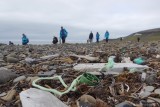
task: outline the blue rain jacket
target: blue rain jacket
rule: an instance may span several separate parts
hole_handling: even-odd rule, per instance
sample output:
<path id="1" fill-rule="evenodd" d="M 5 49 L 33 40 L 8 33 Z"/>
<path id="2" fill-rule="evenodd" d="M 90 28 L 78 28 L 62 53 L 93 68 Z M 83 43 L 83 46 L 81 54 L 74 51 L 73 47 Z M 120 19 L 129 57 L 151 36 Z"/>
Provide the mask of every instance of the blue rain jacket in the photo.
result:
<path id="1" fill-rule="evenodd" d="M 22 44 L 25 45 L 29 42 L 29 39 L 25 36 L 23 36 L 22 39 Z"/>
<path id="2" fill-rule="evenodd" d="M 60 34 L 60 36 L 61 40 L 63 36 L 64 37 L 66 38 L 68 34 L 68 33 L 65 29 L 61 29 Z"/>
<path id="3" fill-rule="evenodd" d="M 100 37 L 99 33 L 96 34 L 96 39 L 99 39 Z"/>
<path id="4" fill-rule="evenodd" d="M 109 32 L 106 32 L 105 34 L 105 38 L 108 39 L 109 37 Z"/>

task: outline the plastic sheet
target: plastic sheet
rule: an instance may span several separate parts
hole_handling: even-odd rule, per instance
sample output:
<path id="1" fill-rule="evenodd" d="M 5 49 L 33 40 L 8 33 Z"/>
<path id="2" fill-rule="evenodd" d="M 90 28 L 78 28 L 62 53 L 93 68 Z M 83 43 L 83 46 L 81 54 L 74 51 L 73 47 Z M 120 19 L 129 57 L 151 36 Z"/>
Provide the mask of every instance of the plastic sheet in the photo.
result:
<path id="1" fill-rule="evenodd" d="M 50 93 L 48 92 L 33 88 L 30 88 L 30 89 L 23 91 L 20 93 L 20 97 L 22 104 L 23 107 L 69 107 L 66 105 L 57 98 Z"/>

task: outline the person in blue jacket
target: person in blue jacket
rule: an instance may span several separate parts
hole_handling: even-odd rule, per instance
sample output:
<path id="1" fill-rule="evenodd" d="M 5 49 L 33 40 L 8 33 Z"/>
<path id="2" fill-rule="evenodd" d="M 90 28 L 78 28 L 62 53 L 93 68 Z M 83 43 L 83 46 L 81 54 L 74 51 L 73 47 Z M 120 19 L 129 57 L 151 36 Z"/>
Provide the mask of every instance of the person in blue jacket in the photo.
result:
<path id="1" fill-rule="evenodd" d="M 61 26 L 60 35 L 61 40 L 62 38 L 62 43 L 65 43 L 66 38 L 68 34 L 68 32 L 62 27 Z"/>
<path id="2" fill-rule="evenodd" d="M 29 42 L 29 40 L 25 34 L 22 34 L 22 45 L 27 45 Z"/>
<path id="3" fill-rule="evenodd" d="M 96 38 L 96 42 L 99 43 L 99 40 L 100 36 L 98 32 L 97 31 Z"/>
<path id="4" fill-rule="evenodd" d="M 110 32 L 106 31 L 105 36 L 106 41 L 108 44 L 109 37 L 109 33 Z"/>

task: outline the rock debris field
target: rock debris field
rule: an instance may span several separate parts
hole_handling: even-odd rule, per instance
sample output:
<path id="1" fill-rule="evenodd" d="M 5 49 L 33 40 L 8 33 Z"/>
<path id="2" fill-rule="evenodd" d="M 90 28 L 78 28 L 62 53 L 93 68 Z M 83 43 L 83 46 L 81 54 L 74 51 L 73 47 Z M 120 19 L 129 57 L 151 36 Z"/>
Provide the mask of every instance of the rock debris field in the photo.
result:
<path id="1" fill-rule="evenodd" d="M 47 45 L 28 45 L 24 46 L 20 45 L 10 45 L 0 44 L 0 107 L 160 107 L 160 41 L 144 42 L 125 42 L 120 42 L 99 43 L 83 44 L 69 44 Z"/>

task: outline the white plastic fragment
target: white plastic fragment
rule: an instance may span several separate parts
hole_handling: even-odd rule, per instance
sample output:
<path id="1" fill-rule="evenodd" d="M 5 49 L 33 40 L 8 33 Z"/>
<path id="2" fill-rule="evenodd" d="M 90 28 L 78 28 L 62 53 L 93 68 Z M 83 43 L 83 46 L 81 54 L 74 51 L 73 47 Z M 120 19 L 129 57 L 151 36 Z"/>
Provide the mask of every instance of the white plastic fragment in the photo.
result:
<path id="1" fill-rule="evenodd" d="M 141 81 L 145 81 L 146 77 L 146 75 L 147 75 L 144 71 L 141 76 Z"/>
<path id="2" fill-rule="evenodd" d="M 69 107 L 66 105 L 57 98 L 50 93 L 48 92 L 33 88 L 30 88 L 30 89 L 23 91 L 20 93 L 20 99 L 22 103 L 22 106 L 25 107 Z"/>
<path id="3" fill-rule="evenodd" d="M 108 74 L 109 73 L 116 73 L 114 72 L 119 73 L 121 73 L 124 69 L 124 67 L 130 69 L 135 69 L 139 71 L 143 71 L 141 70 L 145 69 L 149 67 L 145 65 L 140 65 L 132 63 L 114 63 L 114 66 L 110 69 L 109 70 Z M 106 63 L 81 63 L 83 64 L 79 64 L 75 66 L 74 65 L 74 69 L 78 71 L 85 71 L 83 72 L 88 71 L 92 72 L 95 71 L 100 71 L 101 68 L 102 70 L 103 66 L 104 68 Z"/>

